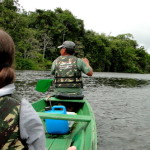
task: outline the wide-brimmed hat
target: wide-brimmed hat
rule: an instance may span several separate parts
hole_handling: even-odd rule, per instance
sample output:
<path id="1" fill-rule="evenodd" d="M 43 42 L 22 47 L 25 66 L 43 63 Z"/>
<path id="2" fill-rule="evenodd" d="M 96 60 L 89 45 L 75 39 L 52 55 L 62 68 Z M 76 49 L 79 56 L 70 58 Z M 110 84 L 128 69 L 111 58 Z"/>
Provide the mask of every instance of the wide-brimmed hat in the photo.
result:
<path id="1" fill-rule="evenodd" d="M 75 49 L 75 43 L 71 41 L 65 41 L 65 43 L 64 41 L 62 45 L 58 46 L 58 48 L 64 48 Z"/>

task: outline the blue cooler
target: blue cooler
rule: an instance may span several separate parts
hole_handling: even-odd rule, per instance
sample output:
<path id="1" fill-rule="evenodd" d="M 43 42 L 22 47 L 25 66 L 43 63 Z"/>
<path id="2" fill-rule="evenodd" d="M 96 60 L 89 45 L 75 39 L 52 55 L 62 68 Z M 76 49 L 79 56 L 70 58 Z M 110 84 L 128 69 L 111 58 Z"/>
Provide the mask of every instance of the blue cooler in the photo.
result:
<path id="1" fill-rule="evenodd" d="M 68 121 L 66 120 L 61 120 L 49 119 L 45 119 L 46 127 L 47 132 L 51 134 L 67 134 L 65 133 L 69 132 L 69 128 Z M 53 105 L 52 110 L 45 111 L 45 113 L 51 113 L 62 114 L 66 114 L 66 110 L 65 106 L 54 106 Z M 60 109 L 62 110 L 57 110 Z"/>

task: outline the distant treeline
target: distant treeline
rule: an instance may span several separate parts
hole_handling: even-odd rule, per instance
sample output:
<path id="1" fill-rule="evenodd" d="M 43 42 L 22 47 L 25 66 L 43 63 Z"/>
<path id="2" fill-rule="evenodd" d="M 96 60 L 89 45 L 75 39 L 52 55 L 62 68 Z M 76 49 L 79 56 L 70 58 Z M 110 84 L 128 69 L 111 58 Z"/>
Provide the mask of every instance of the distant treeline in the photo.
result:
<path id="1" fill-rule="evenodd" d="M 42 10 L 38 9 L 34 12 L 28 12 L 21 8 L 17 0 L 3 0 L 0 4 L 0 28 L 6 31 L 13 37 L 16 47 L 16 69 L 49 70 L 54 59 L 59 56 L 59 49 L 57 49 L 57 46 L 62 44 L 63 41 L 68 40 L 74 41 L 77 45 L 76 49 L 79 57 L 87 57 L 90 61 L 91 65 L 95 72 L 117 72 L 140 73 L 150 73 L 150 55 L 146 51 L 144 47 L 139 47 L 137 42 L 130 33 L 125 34 L 121 34 L 117 36 L 106 35 L 105 33 L 99 34 L 91 30 L 85 30 L 83 20 L 77 18 L 68 10 L 63 10 L 60 8 L 55 9 L 54 11 L 48 10 Z M 101 21 L 100 17 L 98 21 Z"/>

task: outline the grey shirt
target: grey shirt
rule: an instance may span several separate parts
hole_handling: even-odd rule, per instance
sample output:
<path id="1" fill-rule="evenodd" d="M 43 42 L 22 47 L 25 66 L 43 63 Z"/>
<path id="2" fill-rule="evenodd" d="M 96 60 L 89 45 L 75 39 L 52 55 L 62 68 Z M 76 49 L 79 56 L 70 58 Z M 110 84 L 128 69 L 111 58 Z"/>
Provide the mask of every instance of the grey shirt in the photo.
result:
<path id="1" fill-rule="evenodd" d="M 29 150 L 45 150 L 45 136 L 43 126 L 41 121 L 39 117 L 35 111 L 32 106 L 27 100 L 23 99 L 22 99 L 21 103 L 20 114 L 20 123 L 19 121 L 20 129 L 20 133 L 21 139 L 25 139 L 27 144 L 29 148 Z M 0 96 L 3 96 L 8 94 L 12 94 L 14 92 L 15 88 L 14 84 L 10 84 L 0 89 Z"/>

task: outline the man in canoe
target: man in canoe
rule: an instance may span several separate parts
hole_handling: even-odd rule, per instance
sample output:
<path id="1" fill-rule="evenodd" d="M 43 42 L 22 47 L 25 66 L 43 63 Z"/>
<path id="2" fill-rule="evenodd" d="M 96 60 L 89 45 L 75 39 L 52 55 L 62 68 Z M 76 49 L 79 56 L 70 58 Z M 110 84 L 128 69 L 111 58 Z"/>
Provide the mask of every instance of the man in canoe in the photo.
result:
<path id="1" fill-rule="evenodd" d="M 82 90 L 83 86 L 82 81 L 82 72 L 87 75 L 90 76 L 94 75 L 93 74 L 93 70 L 89 63 L 89 61 L 87 58 L 83 58 L 81 59 L 74 56 L 75 52 L 75 43 L 71 41 L 66 41 L 61 45 L 57 47 L 61 50 L 60 51 L 61 56 L 60 56 L 53 62 L 51 70 L 51 74 L 54 75 L 55 79 L 54 84 L 55 87 L 54 92 L 56 96 L 60 95 L 65 96 L 78 96 L 82 95 Z"/>

